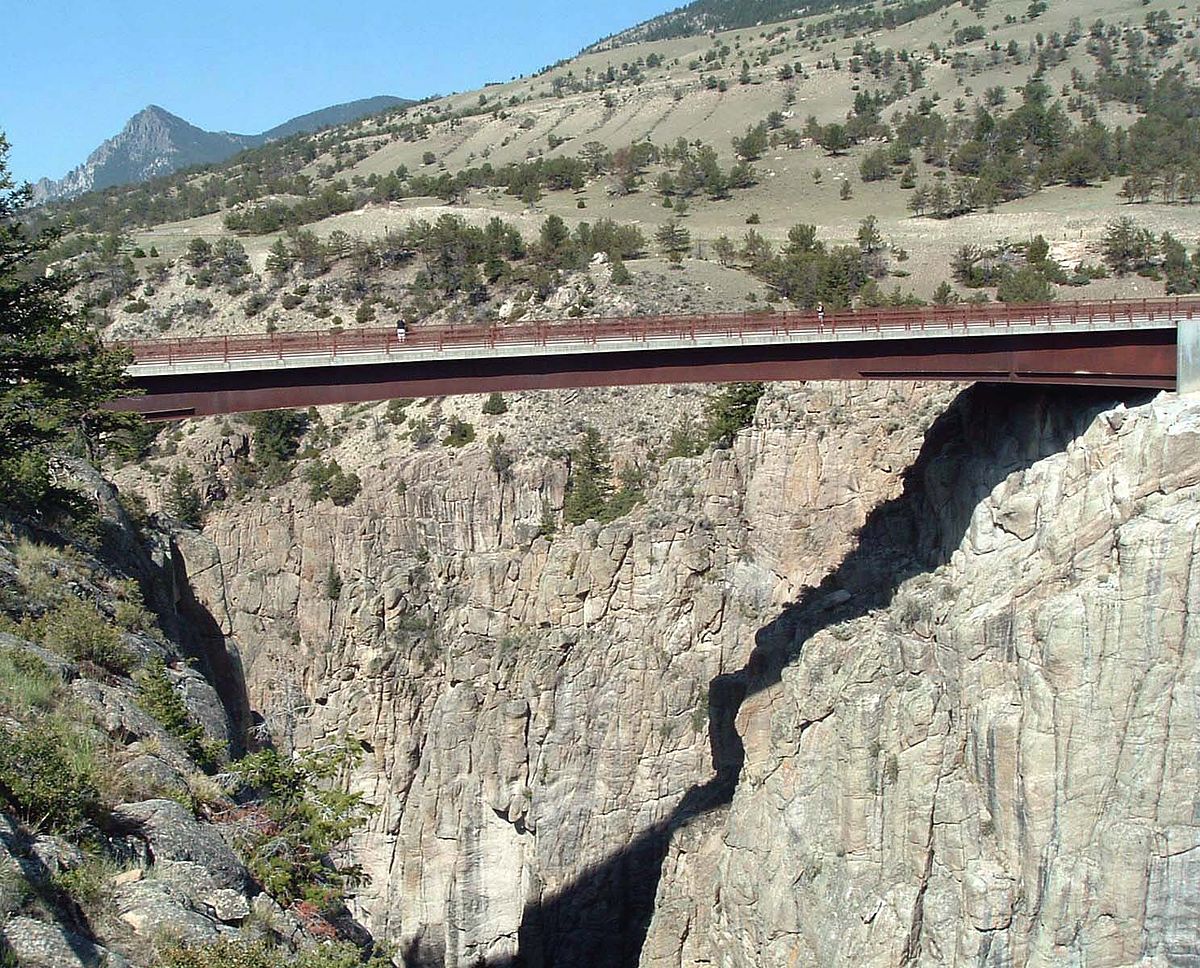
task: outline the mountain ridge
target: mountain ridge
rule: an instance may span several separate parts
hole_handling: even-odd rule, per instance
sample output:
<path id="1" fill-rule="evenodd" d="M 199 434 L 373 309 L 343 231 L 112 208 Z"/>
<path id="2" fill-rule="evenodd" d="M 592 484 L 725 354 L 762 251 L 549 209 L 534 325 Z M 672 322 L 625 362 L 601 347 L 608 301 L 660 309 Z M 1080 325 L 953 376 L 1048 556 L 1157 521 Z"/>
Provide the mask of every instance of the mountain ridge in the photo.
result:
<path id="1" fill-rule="evenodd" d="M 776 23 L 805 15 L 826 12 L 836 7 L 848 8 L 863 5 L 863 0 L 844 2 L 837 0 L 692 0 L 692 1 L 613 34 L 586 47 L 581 53 L 593 53 L 645 42 Z"/>
<path id="2" fill-rule="evenodd" d="M 90 191 L 144 181 L 192 166 L 222 162 L 247 149 L 296 134 L 351 122 L 387 109 L 406 106 L 413 101 L 387 95 L 381 95 L 333 105 L 295 117 L 258 134 L 241 134 L 225 131 L 206 131 L 156 104 L 150 104 L 130 118 L 119 133 L 103 142 L 78 166 L 59 179 L 42 178 L 34 186 L 35 203 L 68 199 Z"/>

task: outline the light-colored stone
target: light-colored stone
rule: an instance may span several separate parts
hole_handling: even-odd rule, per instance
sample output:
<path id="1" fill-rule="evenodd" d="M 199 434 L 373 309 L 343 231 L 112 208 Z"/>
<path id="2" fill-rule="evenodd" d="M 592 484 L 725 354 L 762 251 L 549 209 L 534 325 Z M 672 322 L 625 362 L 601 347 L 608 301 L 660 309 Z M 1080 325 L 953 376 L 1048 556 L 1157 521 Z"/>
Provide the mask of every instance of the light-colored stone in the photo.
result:
<path id="1" fill-rule="evenodd" d="M 71 932 L 59 925 L 38 921 L 28 917 L 18 916 L 8 919 L 1 930 L 4 939 L 22 968 L 129 968 L 129 962 L 119 954 L 80 935 Z"/>
<path id="2" fill-rule="evenodd" d="M 135 868 L 125 871 L 119 873 L 112 878 L 112 884 L 117 887 L 138 882 L 143 878 L 144 872 L 140 869 Z"/>
<path id="3" fill-rule="evenodd" d="M 1200 479 L 1200 409 L 1172 397 L 1115 410 L 1056 392 L 975 388 L 947 409 L 954 387 L 819 385 L 771 390 L 733 449 L 663 464 L 646 504 L 624 519 L 534 539 L 544 499 L 561 504 L 563 479 L 555 465 L 520 456 L 507 482 L 491 471 L 482 448 L 411 454 L 379 467 L 358 463 L 365 487 L 354 508 L 313 510 L 302 492 L 213 514 L 200 544 L 181 547 L 201 598 L 241 650 L 251 699 L 279 740 L 305 748 L 347 734 L 369 744 L 351 785 L 380 807 L 349 851 L 373 877 L 351 903 L 376 934 L 452 966 L 515 953 L 556 963 L 763 966 L 799 964 L 1187 964 L 1194 956 L 1196 728 L 1187 699 L 1198 687 L 1192 570 Z M 323 593 L 331 562 L 345 582 L 337 602 Z M 688 397 L 662 395 L 654 405 L 687 409 Z M 524 456 L 530 446 L 509 424 L 508 442 Z M 651 918 L 644 944 L 632 922 Z"/>

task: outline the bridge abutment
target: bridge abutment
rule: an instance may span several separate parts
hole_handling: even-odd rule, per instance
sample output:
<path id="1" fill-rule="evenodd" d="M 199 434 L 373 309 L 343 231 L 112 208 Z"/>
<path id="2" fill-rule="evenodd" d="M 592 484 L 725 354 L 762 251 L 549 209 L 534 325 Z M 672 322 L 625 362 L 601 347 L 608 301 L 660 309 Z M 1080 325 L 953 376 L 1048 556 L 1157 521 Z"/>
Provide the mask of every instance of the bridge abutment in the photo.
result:
<path id="1" fill-rule="evenodd" d="M 1200 318 L 1179 318 L 1177 322 L 1177 392 L 1182 393 L 1200 393 Z"/>

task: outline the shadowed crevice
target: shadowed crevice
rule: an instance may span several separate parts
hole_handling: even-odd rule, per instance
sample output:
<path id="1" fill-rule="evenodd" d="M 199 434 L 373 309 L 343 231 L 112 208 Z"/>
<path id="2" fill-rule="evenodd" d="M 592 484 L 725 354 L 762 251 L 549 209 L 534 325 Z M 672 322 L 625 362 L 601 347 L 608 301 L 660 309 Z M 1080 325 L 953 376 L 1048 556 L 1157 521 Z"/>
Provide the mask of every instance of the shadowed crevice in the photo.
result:
<path id="1" fill-rule="evenodd" d="M 236 648 L 206 605 L 197 598 L 187 573 L 184 557 L 177 548 L 172 548 L 172 557 L 175 570 L 173 581 L 178 595 L 174 607 L 178 617 L 178 640 L 199 663 L 199 671 L 215 689 L 226 712 L 231 740 L 230 755 L 236 758 L 245 752 L 252 716 L 242 663 Z"/>
<path id="2" fill-rule="evenodd" d="M 1124 399 L 1130 406 L 1147 402 L 1148 393 L 1114 395 L 1112 391 L 979 384 L 965 390 L 930 426 L 918 456 L 903 476 L 903 492 L 870 512 L 855 546 L 835 569 L 756 633 L 754 649 L 742 669 L 713 678 L 709 691 L 709 724 L 714 776 L 690 788 L 665 820 L 646 829 L 561 890 L 527 905 L 520 928 L 518 957 L 478 963 L 493 968 L 636 968 L 651 921 L 664 859 L 672 835 L 698 817 L 731 803 L 746 754 L 734 724 L 740 707 L 748 697 L 779 684 L 783 669 L 799 657 L 806 642 L 818 631 L 886 607 L 903 581 L 943 566 L 963 540 L 975 509 L 1005 477 L 1063 449 L 1088 427 L 1097 414 Z M 411 966 L 441 965 L 443 960 L 428 960 L 417 946 L 404 963 Z"/>

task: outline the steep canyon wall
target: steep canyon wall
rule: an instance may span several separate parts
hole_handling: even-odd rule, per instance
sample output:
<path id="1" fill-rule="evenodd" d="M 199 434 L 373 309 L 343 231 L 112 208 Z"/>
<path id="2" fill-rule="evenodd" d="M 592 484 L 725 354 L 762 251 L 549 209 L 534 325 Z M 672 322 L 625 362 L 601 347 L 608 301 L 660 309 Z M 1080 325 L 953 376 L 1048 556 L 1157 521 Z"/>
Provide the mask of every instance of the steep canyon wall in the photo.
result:
<path id="1" fill-rule="evenodd" d="M 202 535 L 181 533 L 178 547 L 199 606 L 241 661 L 251 705 L 277 740 L 307 746 L 344 733 L 364 741 L 368 755 L 352 780 L 379 808 L 353 850 L 372 877 L 354 906 L 374 932 L 397 941 L 411 963 L 645 966 L 875 964 L 1197 963 L 1200 874 L 1196 804 L 1197 636 L 1189 622 L 1200 466 L 1200 410 L 1170 397 L 1121 405 L 1094 393 L 887 384 L 772 388 L 733 448 L 665 463 L 644 504 L 620 520 L 538 535 L 545 505 L 561 507 L 566 468 L 551 452 L 573 434 L 569 408 L 518 400 L 504 430 L 516 463 L 499 471 L 485 444 L 417 452 L 347 442 L 337 457 L 364 477 L 363 494 L 347 509 L 312 501 L 298 484 L 211 515 Z M 587 415 L 619 437 L 634 409 L 664 424 L 695 404 L 655 390 L 589 399 Z"/>

